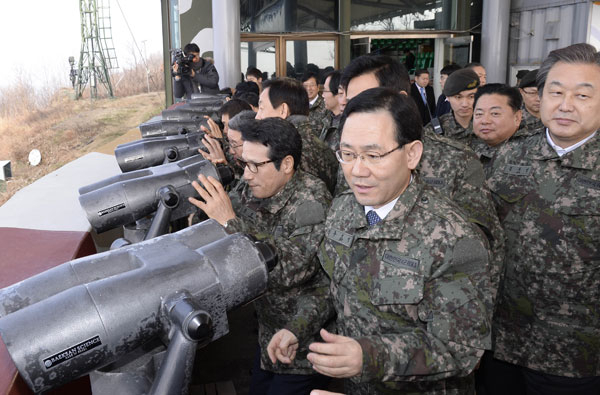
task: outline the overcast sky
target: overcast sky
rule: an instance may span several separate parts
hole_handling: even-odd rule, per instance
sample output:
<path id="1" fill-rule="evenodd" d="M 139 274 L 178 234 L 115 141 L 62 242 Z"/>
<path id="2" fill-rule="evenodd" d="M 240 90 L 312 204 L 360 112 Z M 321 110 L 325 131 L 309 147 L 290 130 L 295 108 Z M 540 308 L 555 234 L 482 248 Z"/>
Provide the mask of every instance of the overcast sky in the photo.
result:
<path id="1" fill-rule="evenodd" d="M 74 56 L 78 60 L 81 47 L 81 26 L 78 0 L 0 0 L 0 86 L 10 86 L 18 74 L 30 77 L 33 83 L 40 86 L 48 86 L 60 81 L 65 85 L 68 81 L 69 67 L 68 56 Z M 159 0 L 110 0 L 110 8 L 114 43 L 120 68 L 126 67 L 134 62 L 133 51 L 137 51 L 131 34 L 126 24 L 127 21 L 139 47 L 144 53 L 144 44 L 147 55 L 162 53 L 161 13 Z M 96 0 L 100 3 L 109 0 Z"/>

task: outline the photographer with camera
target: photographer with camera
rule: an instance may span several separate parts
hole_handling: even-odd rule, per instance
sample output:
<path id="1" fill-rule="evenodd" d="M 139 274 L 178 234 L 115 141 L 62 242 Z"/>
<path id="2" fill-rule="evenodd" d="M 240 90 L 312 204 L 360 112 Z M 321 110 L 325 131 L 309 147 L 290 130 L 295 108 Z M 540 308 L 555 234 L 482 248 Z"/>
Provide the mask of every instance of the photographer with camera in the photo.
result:
<path id="1" fill-rule="evenodd" d="M 200 56 L 200 51 L 199 46 L 193 43 L 189 43 L 184 48 L 182 52 L 180 49 L 174 51 L 174 59 L 172 67 L 172 74 L 174 78 L 174 97 L 179 98 L 186 97 L 187 99 L 191 98 L 192 93 L 219 93 L 219 85 L 218 87 L 219 75 L 214 65 Z"/>

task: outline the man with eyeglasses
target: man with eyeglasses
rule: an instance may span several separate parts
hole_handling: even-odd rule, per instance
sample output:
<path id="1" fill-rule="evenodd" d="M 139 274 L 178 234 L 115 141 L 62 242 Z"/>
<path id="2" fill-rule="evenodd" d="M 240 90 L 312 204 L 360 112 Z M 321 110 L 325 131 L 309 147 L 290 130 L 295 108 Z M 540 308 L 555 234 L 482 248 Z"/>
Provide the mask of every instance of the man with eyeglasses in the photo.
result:
<path id="1" fill-rule="evenodd" d="M 307 93 L 309 102 L 309 118 L 317 124 L 321 124 L 323 119 L 327 114 L 324 98 L 319 93 L 319 89 L 318 74 L 312 71 L 306 71 L 303 75 L 301 80 L 303 86 Z"/>
<path id="2" fill-rule="evenodd" d="M 308 117 L 309 111 L 308 95 L 299 81 L 289 78 L 269 79 L 263 82 L 263 89 L 259 98 L 259 109 L 256 115 L 256 119 L 263 119 L 271 117 L 277 117 L 287 120 L 295 126 L 301 136 L 303 145 L 301 166 L 303 170 L 318 177 L 325 182 L 330 192 L 334 191 L 337 178 L 338 164 L 332 151 L 319 137 L 322 126 Z"/>
<path id="3" fill-rule="evenodd" d="M 349 102 L 340 123 L 342 134 L 337 156 L 350 189 L 335 198 L 327 217 L 325 238 L 319 250 L 319 259 L 331 282 L 330 289 L 337 318 L 337 334 L 321 329 L 323 341 L 311 344 L 307 357 L 316 371 L 332 377 L 345 378 L 345 394 L 473 394 L 473 372 L 485 349 L 491 346 L 491 316 L 493 307 L 487 270 L 489 255 L 486 239 L 476 226 L 468 222 L 460 208 L 421 181 L 416 171 L 423 151 L 421 118 L 411 98 L 385 88 L 373 88 L 360 93 Z M 278 332 L 270 342 L 268 349 L 272 362 L 292 363 L 298 345 L 295 333 L 287 328 Z"/>
<path id="4" fill-rule="evenodd" d="M 306 359 L 308 343 L 318 340 L 318 331 L 331 313 L 327 307 L 328 282 L 318 263 L 317 250 L 324 236 L 324 223 L 331 196 L 323 182 L 300 169 L 302 141 L 297 131 L 291 123 L 276 117 L 254 122 L 252 127 L 244 127 L 241 131 L 243 144 L 242 161 L 244 168 L 243 182 L 228 196 L 219 182 L 212 178 L 199 177 L 202 187 L 194 181 L 193 185 L 204 202 L 192 198 L 190 201 L 212 218 L 225 226 L 229 233 L 243 232 L 270 243 L 277 249 L 278 265 L 269 274 L 268 289 L 264 295 L 255 302 L 259 326 L 259 347 L 252 371 L 251 394 L 271 395 L 308 393 L 310 389 L 323 387 L 328 380 L 314 371 Z M 281 328 L 286 328 L 298 334 L 300 340 L 299 359 L 293 366 L 271 363 L 266 352 L 266 347 L 273 334 Z"/>
<path id="5" fill-rule="evenodd" d="M 525 128 L 531 131 L 542 129 L 545 128 L 540 118 L 540 99 L 538 90 L 536 84 L 536 80 L 538 69 L 536 69 L 528 72 L 521 80 L 519 86 L 519 90 L 523 99 L 523 106 L 522 108 L 523 118 L 521 122 L 520 129 Z"/>

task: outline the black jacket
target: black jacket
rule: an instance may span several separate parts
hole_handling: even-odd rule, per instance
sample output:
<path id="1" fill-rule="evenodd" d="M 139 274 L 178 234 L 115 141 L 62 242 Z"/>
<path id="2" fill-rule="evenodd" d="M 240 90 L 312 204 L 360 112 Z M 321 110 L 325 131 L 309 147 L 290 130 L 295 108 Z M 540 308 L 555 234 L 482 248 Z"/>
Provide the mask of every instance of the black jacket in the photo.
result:
<path id="1" fill-rule="evenodd" d="M 431 117 L 435 117 L 435 113 L 436 107 L 434 90 L 431 86 L 427 86 L 425 90 L 427 98 L 428 108 L 424 104 L 421 94 L 418 88 L 414 82 L 411 86 L 411 96 L 415 102 L 420 113 L 424 125 L 429 124 Z"/>

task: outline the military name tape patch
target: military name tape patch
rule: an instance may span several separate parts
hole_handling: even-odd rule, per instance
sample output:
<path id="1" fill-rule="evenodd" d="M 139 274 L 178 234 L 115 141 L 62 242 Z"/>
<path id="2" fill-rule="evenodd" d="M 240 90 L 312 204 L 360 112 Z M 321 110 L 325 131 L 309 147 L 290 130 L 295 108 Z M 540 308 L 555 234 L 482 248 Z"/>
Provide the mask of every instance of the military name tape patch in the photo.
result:
<path id="1" fill-rule="evenodd" d="M 578 183 L 582 184 L 584 186 L 595 189 L 600 190 L 600 181 L 591 179 L 584 177 L 578 177 L 577 179 Z"/>
<path id="2" fill-rule="evenodd" d="M 382 259 L 385 262 L 400 268 L 418 272 L 420 260 L 402 256 L 389 250 L 385 250 Z"/>
<path id="3" fill-rule="evenodd" d="M 507 174 L 515 175 L 520 176 L 527 176 L 531 174 L 532 168 L 531 166 L 525 166 L 509 164 L 506 164 L 503 169 L 503 172 Z"/>
<path id="4" fill-rule="evenodd" d="M 45 368 L 49 369 L 60 364 L 65 362 L 73 358 L 101 345 L 102 343 L 99 336 L 95 336 L 76 345 L 68 348 L 47 358 L 43 360 Z"/>
<path id="5" fill-rule="evenodd" d="M 98 212 L 98 216 L 101 217 L 105 215 L 110 214 L 117 211 L 125 208 L 126 207 L 125 203 L 120 203 L 116 205 L 102 210 Z"/>
<path id="6" fill-rule="evenodd" d="M 446 185 L 445 180 L 444 178 L 430 177 L 424 177 L 423 180 L 429 185 L 435 187 L 443 187 Z"/>
<path id="7" fill-rule="evenodd" d="M 327 238 L 328 238 L 334 241 L 347 247 L 351 247 L 353 243 L 354 239 L 354 236 L 337 229 L 333 228 L 327 232 Z"/>

